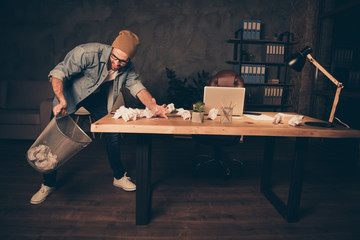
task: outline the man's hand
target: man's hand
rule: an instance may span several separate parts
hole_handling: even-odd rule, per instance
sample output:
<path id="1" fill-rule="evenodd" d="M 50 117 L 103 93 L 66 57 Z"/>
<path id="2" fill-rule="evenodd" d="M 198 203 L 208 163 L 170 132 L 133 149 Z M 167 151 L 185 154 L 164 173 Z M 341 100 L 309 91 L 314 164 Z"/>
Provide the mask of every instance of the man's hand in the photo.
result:
<path id="1" fill-rule="evenodd" d="M 156 104 L 156 101 L 147 90 L 141 90 L 137 95 L 137 96 L 142 103 L 147 107 L 152 110 L 155 110 L 156 108 L 156 112 L 155 115 L 167 119 L 169 118 L 166 116 L 166 112 L 167 108 L 165 104 L 161 105 Z"/>
<path id="2" fill-rule="evenodd" d="M 54 93 L 55 93 L 55 95 L 59 101 L 59 104 L 54 107 L 53 108 L 53 112 L 54 116 L 58 116 L 57 115 L 61 116 L 65 116 L 67 113 L 67 102 L 64 96 L 63 89 L 63 84 L 62 80 L 58 79 L 54 77 L 50 77 L 50 79 Z"/>
<path id="3" fill-rule="evenodd" d="M 61 102 L 53 108 L 54 117 L 55 116 L 65 116 L 67 113 L 67 103 L 65 102 Z"/>
<path id="4" fill-rule="evenodd" d="M 157 116 L 162 117 L 166 119 L 168 119 L 168 117 L 166 115 L 167 108 L 165 104 L 161 105 L 161 106 L 156 104 L 156 100 L 153 98 L 152 97 L 152 101 L 156 106 L 157 112 L 154 114 Z"/>

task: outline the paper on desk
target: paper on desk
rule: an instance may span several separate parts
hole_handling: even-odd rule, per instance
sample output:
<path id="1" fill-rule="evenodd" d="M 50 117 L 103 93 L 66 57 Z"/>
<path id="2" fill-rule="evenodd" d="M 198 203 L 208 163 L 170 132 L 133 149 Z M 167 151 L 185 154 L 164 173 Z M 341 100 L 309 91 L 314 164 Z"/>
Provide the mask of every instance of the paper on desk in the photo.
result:
<path id="1" fill-rule="evenodd" d="M 254 120 L 268 120 L 273 121 L 274 119 L 274 118 L 263 114 L 259 115 L 245 114 L 244 114 L 245 116 L 250 118 Z"/>

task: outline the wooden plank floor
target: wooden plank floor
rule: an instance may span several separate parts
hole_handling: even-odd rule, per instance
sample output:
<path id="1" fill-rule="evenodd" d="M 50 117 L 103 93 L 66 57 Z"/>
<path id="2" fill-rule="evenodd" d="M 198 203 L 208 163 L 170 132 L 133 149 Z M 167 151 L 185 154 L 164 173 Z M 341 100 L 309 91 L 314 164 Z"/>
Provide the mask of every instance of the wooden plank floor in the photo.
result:
<path id="1" fill-rule="evenodd" d="M 103 140 L 96 140 L 61 168 L 58 178 L 58 189 L 46 201 L 39 205 L 31 205 L 29 201 L 33 193 L 37 191 L 41 182 L 41 175 L 28 165 L 24 156 L 33 141 L 17 140 L 0 140 L 1 161 L 0 176 L 0 239 L 133 239 L 137 240 L 156 239 L 248 239 L 275 240 L 284 239 L 329 240 L 360 239 L 360 178 L 347 163 L 346 154 L 339 148 L 326 147 L 325 142 L 311 139 L 301 205 L 302 219 L 296 223 L 286 223 L 259 191 L 260 177 L 264 138 L 260 137 L 245 137 L 245 143 L 226 148 L 229 155 L 245 161 L 244 169 L 233 165 L 233 178 L 224 180 L 216 167 L 203 168 L 197 176 L 193 175 L 192 157 L 198 152 L 211 150 L 204 146 L 198 146 L 191 140 L 177 139 L 170 136 L 155 136 L 153 143 L 153 153 L 152 180 L 154 189 L 153 194 L 153 218 L 149 226 L 135 226 L 135 193 L 128 193 L 112 186 L 112 174 L 107 162 Z M 292 155 L 294 143 L 293 139 L 286 138 L 278 140 L 274 170 L 274 191 L 285 198 L 287 190 L 289 159 Z M 125 134 L 122 145 L 123 161 L 135 182 L 135 138 Z"/>

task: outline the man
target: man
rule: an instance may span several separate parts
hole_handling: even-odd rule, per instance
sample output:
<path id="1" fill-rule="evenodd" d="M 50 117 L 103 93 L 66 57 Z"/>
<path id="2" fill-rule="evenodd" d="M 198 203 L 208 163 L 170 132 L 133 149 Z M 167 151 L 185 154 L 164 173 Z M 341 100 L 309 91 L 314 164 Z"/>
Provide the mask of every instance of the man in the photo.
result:
<path id="1" fill-rule="evenodd" d="M 127 87 L 132 95 L 137 98 L 148 108 L 155 111 L 157 116 L 167 118 L 165 114 L 166 109 L 165 104 L 161 106 L 157 105 L 155 100 L 142 84 L 134 69 L 133 63 L 131 61 L 135 55 L 138 46 L 140 42 L 137 35 L 127 30 L 122 30 L 119 34 L 111 46 L 97 43 L 90 43 L 81 45 L 76 47 L 67 54 L 64 60 L 57 65 L 54 69 L 50 71 L 49 76 L 55 96 L 53 104 L 53 112 L 54 116 L 62 116 L 73 113 L 82 106 L 86 108 L 96 120 L 100 119 L 110 111 L 120 92 L 122 86 Z M 104 135 L 109 162 L 114 174 L 113 185 L 121 188 L 127 191 L 136 191 L 136 185 L 132 183 L 123 168 L 120 157 L 119 134 L 115 133 L 105 133 Z M 39 191 L 29 200 L 33 204 L 38 204 L 43 202 L 55 189 L 57 171 L 43 175 L 44 181 Z"/>

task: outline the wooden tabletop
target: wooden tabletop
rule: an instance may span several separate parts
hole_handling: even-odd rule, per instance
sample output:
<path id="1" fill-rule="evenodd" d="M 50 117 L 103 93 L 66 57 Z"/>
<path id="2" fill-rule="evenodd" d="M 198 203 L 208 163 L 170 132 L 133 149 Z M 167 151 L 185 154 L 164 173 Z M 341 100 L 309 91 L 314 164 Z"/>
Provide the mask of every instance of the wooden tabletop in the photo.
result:
<path id="1" fill-rule="evenodd" d="M 254 120 L 244 115 L 241 116 L 240 119 L 233 118 L 231 124 L 221 124 L 219 116 L 214 120 L 205 119 L 204 123 L 194 123 L 190 120 L 185 120 L 179 116 L 174 114 L 169 115 L 169 119 L 159 118 L 150 118 L 152 119 L 143 118 L 132 121 L 125 122 L 122 118 L 116 119 L 112 118 L 114 114 L 109 114 L 91 125 L 91 132 L 108 132 L 131 133 L 166 134 L 192 135 L 193 134 L 218 135 L 236 135 L 259 136 L 303 137 L 345 138 L 360 138 L 360 131 L 340 126 L 332 128 L 325 128 L 309 126 L 304 124 L 294 127 L 287 124 L 290 117 L 286 117 L 283 124 L 275 124 L 270 120 Z M 312 121 L 323 122 L 320 120 L 305 116 L 302 122 Z M 274 117 L 277 112 L 262 112 L 263 115 Z M 296 113 L 285 113 L 292 114 L 296 115 Z"/>

